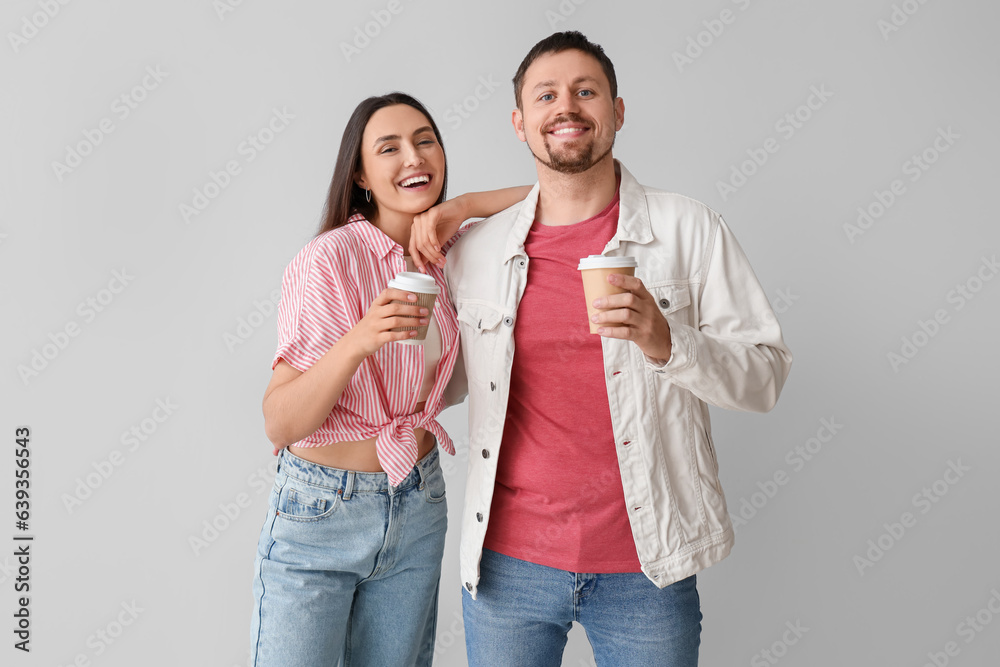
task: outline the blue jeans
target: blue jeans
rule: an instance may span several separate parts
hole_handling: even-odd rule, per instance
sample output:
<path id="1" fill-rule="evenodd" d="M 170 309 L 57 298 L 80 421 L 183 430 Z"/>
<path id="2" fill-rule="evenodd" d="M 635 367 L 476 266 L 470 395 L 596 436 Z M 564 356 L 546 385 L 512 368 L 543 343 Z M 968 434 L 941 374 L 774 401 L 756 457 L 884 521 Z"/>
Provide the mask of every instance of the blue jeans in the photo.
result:
<path id="1" fill-rule="evenodd" d="M 258 543 L 253 586 L 254 608 L 251 626 L 251 664 L 260 667 L 331 667 L 335 665 L 392 666 L 431 665 L 437 614 L 438 591 L 447 522 L 444 480 L 437 448 L 420 460 L 398 488 L 389 487 L 387 474 L 347 471 L 310 463 L 286 451 L 281 452 L 267 516 Z"/>
<path id="2" fill-rule="evenodd" d="M 598 666 L 629 667 L 693 667 L 697 666 L 702 617 L 695 575 L 660 589 L 641 573 L 590 574 L 570 572 L 527 562 L 484 549 L 480 567 L 481 577 L 476 600 L 463 588 L 463 608 L 469 667 L 559 667 L 572 621 L 580 623 L 585 630 Z"/>

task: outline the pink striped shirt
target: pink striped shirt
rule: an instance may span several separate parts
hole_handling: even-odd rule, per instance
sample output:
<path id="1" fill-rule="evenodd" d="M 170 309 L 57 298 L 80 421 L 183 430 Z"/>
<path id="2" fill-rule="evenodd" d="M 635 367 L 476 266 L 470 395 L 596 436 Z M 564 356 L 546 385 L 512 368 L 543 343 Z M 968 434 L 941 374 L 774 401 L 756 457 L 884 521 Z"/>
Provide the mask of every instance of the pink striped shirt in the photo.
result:
<path id="1" fill-rule="evenodd" d="M 344 226 L 319 235 L 303 248 L 285 270 L 278 316 L 279 345 L 271 369 L 282 359 L 304 373 L 338 340 L 363 318 L 373 301 L 397 273 L 406 270 L 402 247 L 360 215 L 353 215 Z M 313 433 L 295 444 L 300 447 L 315 447 L 341 442 L 376 438 L 377 456 L 392 485 L 398 485 L 414 467 L 419 449 L 412 429 L 420 427 L 432 433 L 447 453 L 455 454 L 453 442 L 435 418 L 443 408 L 443 394 L 455 363 L 458 350 L 458 323 L 440 268 L 428 265 L 428 272 L 442 288 L 433 312 L 440 330 L 442 348 L 435 381 L 422 412 L 413 413 L 424 376 L 423 346 L 388 343 L 363 361 L 325 422 Z"/>

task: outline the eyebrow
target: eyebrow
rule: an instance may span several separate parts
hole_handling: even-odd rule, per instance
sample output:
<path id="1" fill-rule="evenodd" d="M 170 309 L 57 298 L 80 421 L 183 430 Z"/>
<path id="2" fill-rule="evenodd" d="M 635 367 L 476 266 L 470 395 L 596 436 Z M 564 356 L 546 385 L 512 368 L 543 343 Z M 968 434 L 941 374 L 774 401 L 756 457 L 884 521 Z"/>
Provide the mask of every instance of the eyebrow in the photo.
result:
<path id="1" fill-rule="evenodd" d="M 374 146 L 387 141 L 400 140 L 402 136 L 393 134 L 395 135 L 387 135 L 377 138 L 373 144 Z M 423 126 L 413 132 L 413 136 L 415 136 L 425 132 L 433 132 L 433 129 L 429 126 Z"/>
<path id="2" fill-rule="evenodd" d="M 597 83 L 598 81 L 595 77 L 589 76 L 582 76 L 573 80 L 570 85 L 575 85 L 584 82 L 588 82 Z M 539 83 L 533 88 L 533 92 L 539 89 L 555 86 L 557 82 L 556 80 L 547 80 Z"/>

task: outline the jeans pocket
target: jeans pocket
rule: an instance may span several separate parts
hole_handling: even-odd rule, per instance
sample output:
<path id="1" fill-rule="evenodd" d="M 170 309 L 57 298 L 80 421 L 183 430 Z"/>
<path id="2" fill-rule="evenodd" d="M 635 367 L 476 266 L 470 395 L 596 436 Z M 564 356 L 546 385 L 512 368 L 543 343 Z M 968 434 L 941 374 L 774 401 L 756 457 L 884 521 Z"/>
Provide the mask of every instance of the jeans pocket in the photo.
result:
<path id="1" fill-rule="evenodd" d="M 280 518 L 292 521 L 305 522 L 319 521 L 332 515 L 340 505 L 341 499 L 339 493 L 332 490 L 327 490 L 308 488 L 299 488 L 291 480 L 279 497 L 277 504 L 277 513 Z"/>
<path id="2" fill-rule="evenodd" d="M 427 502 L 434 503 L 438 503 L 444 500 L 446 495 L 446 486 L 443 472 L 440 466 L 436 465 L 425 476 L 423 482 L 425 498 Z"/>

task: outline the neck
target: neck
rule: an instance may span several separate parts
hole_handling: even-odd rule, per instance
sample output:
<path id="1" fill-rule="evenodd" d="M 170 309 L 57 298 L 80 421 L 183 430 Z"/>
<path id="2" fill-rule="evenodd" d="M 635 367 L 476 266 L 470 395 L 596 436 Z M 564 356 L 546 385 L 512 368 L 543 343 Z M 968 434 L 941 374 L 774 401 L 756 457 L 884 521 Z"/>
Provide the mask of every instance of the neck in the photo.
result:
<path id="1" fill-rule="evenodd" d="M 371 221 L 377 228 L 403 248 L 405 256 L 408 250 L 414 215 L 392 211 L 378 210 L 375 221 Z"/>
<path id="2" fill-rule="evenodd" d="M 540 188 L 535 217 L 541 224 L 549 226 L 559 226 L 570 225 L 590 218 L 601 212 L 614 197 L 617 186 L 617 179 L 614 161 L 610 153 L 606 157 L 585 172 L 576 174 L 567 174 L 555 171 L 536 160 Z"/>

